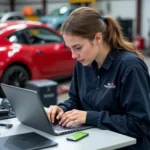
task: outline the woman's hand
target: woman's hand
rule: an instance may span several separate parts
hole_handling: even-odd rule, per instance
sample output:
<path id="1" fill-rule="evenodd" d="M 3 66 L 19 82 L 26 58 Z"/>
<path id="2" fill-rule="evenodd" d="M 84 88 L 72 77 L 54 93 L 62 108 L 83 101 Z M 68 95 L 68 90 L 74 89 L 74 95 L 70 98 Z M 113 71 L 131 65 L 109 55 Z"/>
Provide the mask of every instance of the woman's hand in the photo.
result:
<path id="1" fill-rule="evenodd" d="M 86 121 L 87 112 L 86 111 L 82 111 L 74 109 L 70 111 L 64 113 L 62 117 L 60 122 L 59 123 L 60 125 L 70 127 L 77 124 L 84 124 Z"/>
<path id="2" fill-rule="evenodd" d="M 59 107 L 56 105 L 52 105 L 46 110 L 45 110 L 49 120 L 53 123 L 55 122 L 55 118 L 58 120 L 61 118 L 64 113 L 63 109 Z"/>

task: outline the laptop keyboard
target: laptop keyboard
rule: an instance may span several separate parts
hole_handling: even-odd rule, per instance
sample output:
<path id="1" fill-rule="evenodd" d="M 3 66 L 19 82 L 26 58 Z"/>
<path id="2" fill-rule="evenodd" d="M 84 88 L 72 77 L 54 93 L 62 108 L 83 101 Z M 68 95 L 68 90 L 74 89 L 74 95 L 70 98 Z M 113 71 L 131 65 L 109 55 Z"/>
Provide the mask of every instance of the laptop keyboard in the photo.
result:
<path id="1" fill-rule="evenodd" d="M 61 126 L 58 124 L 53 126 L 54 128 L 54 130 L 60 131 L 65 130 L 63 131 L 70 129 L 70 128 L 65 127 Z"/>
<path id="2" fill-rule="evenodd" d="M 53 124 L 53 126 L 54 130 L 61 131 L 65 131 L 73 129 L 79 129 L 83 127 L 85 127 L 85 126 L 80 124 L 74 125 L 70 127 L 64 127 L 58 124 L 57 120 L 56 123 Z"/>

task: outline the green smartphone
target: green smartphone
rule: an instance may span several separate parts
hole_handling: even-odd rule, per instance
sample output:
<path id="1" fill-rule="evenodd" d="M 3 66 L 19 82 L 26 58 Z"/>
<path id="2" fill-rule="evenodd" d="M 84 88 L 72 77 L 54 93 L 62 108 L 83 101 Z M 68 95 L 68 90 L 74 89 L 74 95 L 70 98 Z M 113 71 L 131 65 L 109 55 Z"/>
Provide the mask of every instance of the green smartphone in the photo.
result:
<path id="1" fill-rule="evenodd" d="M 72 141 L 77 141 L 89 135 L 88 133 L 84 132 L 78 132 L 76 133 L 71 136 L 67 137 L 67 140 Z"/>

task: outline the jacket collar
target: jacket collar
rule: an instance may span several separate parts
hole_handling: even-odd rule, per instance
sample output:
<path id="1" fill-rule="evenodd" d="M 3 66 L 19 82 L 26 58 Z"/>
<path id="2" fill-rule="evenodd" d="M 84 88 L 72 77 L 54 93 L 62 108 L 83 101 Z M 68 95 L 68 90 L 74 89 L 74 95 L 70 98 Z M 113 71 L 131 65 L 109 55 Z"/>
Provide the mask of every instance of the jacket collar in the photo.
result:
<path id="1" fill-rule="evenodd" d="M 106 57 L 106 60 L 105 58 L 104 62 L 101 67 L 107 70 L 109 69 L 115 59 L 118 52 L 118 49 L 111 49 Z M 93 61 L 91 65 L 89 65 L 89 68 L 97 67 L 97 65 L 96 61 Z"/>

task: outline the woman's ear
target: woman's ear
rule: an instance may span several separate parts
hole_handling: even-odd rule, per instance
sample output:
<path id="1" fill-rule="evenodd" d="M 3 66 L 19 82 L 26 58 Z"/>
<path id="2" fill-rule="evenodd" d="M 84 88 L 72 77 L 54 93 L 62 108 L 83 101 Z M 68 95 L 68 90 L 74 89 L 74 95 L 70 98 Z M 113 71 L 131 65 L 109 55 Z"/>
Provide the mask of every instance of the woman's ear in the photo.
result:
<path id="1" fill-rule="evenodd" d="M 99 44 L 102 42 L 102 34 L 103 33 L 99 32 L 97 33 L 96 33 L 95 37 L 95 41 L 98 45 Z"/>

